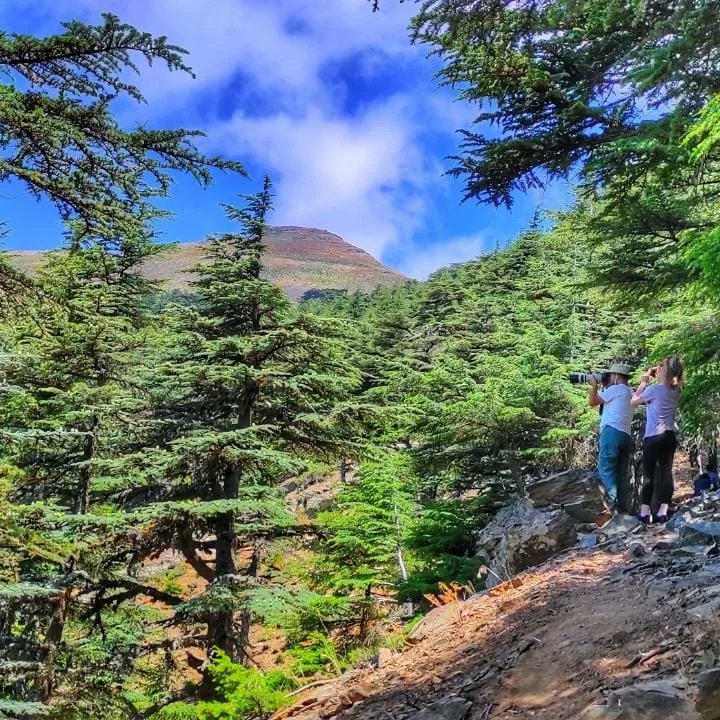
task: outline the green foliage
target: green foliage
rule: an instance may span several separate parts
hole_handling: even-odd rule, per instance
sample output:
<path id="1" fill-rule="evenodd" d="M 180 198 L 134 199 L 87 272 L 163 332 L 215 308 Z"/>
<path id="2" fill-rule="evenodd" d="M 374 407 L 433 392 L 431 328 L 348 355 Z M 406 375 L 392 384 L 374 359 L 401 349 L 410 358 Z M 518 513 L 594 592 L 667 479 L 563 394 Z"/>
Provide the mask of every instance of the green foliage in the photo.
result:
<path id="1" fill-rule="evenodd" d="M 156 130 L 141 126 L 127 131 L 118 122 L 111 109 L 113 101 L 124 97 L 142 103 L 143 98 L 137 86 L 128 81 L 132 73 L 138 73 L 137 59 L 164 64 L 170 71 L 191 72 L 184 59 L 185 50 L 124 23 L 111 14 L 104 14 L 102 24 L 95 26 L 75 21 L 64 23 L 63 34 L 44 38 L 0 32 L 0 63 L 5 81 L 0 86 L 0 124 L 4 129 L 0 145 L 0 179 L 17 178 L 35 197 L 49 197 L 65 220 L 79 218 L 83 235 L 117 237 L 120 233 L 132 235 L 144 225 L 138 215 L 136 206 L 144 198 L 167 195 L 173 172 L 188 173 L 206 185 L 213 167 L 244 172 L 240 164 L 201 154 L 194 143 L 200 133 L 189 130 Z"/>
<path id="2" fill-rule="evenodd" d="M 234 557 L 240 540 L 250 546 L 290 531 L 296 523 L 272 487 L 287 475 L 299 472 L 312 457 L 329 458 L 345 447 L 352 424 L 347 415 L 334 416 L 340 396 L 355 386 L 354 372 L 344 362 L 333 322 L 295 312 L 279 288 L 260 277 L 265 217 L 271 206 L 271 185 L 267 179 L 261 192 L 247 198 L 244 208 L 225 207 L 228 217 L 240 222 L 242 232 L 211 237 L 208 242 L 208 263 L 196 268 L 195 290 L 198 300 L 196 306 L 170 308 L 166 315 L 167 325 L 176 332 L 160 338 L 156 366 L 147 368 L 146 382 L 153 406 L 145 427 L 147 448 L 127 456 L 124 471 L 132 482 L 136 469 L 153 483 L 141 490 L 140 501 L 147 509 L 144 519 L 156 521 L 155 533 L 145 535 L 143 552 L 175 544 L 210 585 L 207 591 L 177 606 L 176 621 L 190 619 L 208 624 L 209 647 L 218 647 L 235 660 L 244 658 L 247 631 L 251 620 L 247 590 L 256 580 L 257 562 L 243 568 Z M 198 555 L 206 534 L 213 535 L 214 567 Z M 126 507 L 126 517 L 131 525 L 139 511 Z M 229 630 L 239 622 L 244 630 Z"/>
<path id="3" fill-rule="evenodd" d="M 260 278 L 265 214 L 271 205 L 269 180 L 244 208 L 226 207 L 229 217 L 240 221 L 243 233 L 210 238 L 208 264 L 199 268 L 195 304 L 162 308 L 162 316 L 151 315 L 153 287 L 138 274 L 139 263 L 158 251 L 149 232 L 90 242 L 73 226 L 67 251 L 52 255 L 37 282 L 36 315 L 18 316 L 2 330 L 4 373 L 12 392 L 3 393 L 0 411 L 10 443 L 5 447 L 13 497 L 0 496 L 15 521 L 5 528 L 18 549 L 3 560 L 10 583 L 0 602 L 13 610 L 6 618 L 19 642 L 37 654 L 49 644 L 40 675 L 17 687 L 24 698 L 50 699 L 60 685 L 59 718 L 72 704 L 79 716 L 92 717 L 97 704 L 130 688 L 143 667 L 149 677 L 136 702 L 151 705 L 171 687 L 172 671 L 159 672 L 159 659 L 173 644 L 159 628 L 206 625 L 201 647 L 224 649 L 232 659 L 245 660 L 261 544 L 295 530 L 297 524 L 274 486 L 312 460 L 346 454 L 355 431 L 352 405 L 337 402 L 357 384 L 357 376 L 344 359 L 338 322 L 296 312 L 278 288 Z M 179 550 L 188 566 L 208 584 L 191 592 L 181 579 L 136 579 L 144 561 L 172 548 Z M 248 564 L 237 557 L 241 542 L 253 552 Z M 56 541 L 34 542 L 37 530 Z"/>
<path id="4" fill-rule="evenodd" d="M 515 488 L 518 474 L 539 475 L 569 462 L 575 440 L 587 431 L 590 413 L 583 396 L 567 383 L 567 370 L 598 368 L 618 358 L 632 359 L 640 354 L 645 330 L 631 332 L 624 319 L 608 308 L 605 299 L 585 287 L 588 279 L 587 267 L 592 258 L 576 240 L 574 219 L 561 216 L 550 230 L 527 233 L 505 251 L 491 253 L 482 259 L 436 273 L 426 284 L 406 290 L 405 328 L 402 342 L 385 350 L 396 364 L 387 363 L 371 396 L 404 406 L 394 415 L 402 430 L 397 435 L 414 438 L 415 473 L 422 478 L 423 492 L 430 499 L 443 492 L 472 488 L 494 493 L 496 498 Z"/>
<path id="5" fill-rule="evenodd" d="M 418 519 L 408 537 L 407 544 L 416 560 L 416 566 L 406 582 L 399 585 L 399 599 L 422 602 L 424 594 L 436 591 L 438 582 L 466 584 L 475 581 L 480 562 L 475 555 L 476 533 L 492 515 L 493 509 L 488 502 L 489 498 L 479 496 L 471 500 L 443 499 L 431 500 L 423 503 Z"/>
<path id="6" fill-rule="evenodd" d="M 713 95 L 707 102 L 701 110 L 697 119 L 693 126 L 688 129 L 682 144 L 691 150 L 690 157 L 693 162 L 702 162 L 714 157 L 720 143 L 720 95 Z"/>
<path id="7" fill-rule="evenodd" d="M 220 699 L 212 702 L 200 702 L 193 706 L 174 703 L 154 716 L 160 720 L 253 720 L 278 710 L 289 702 L 289 692 L 296 687 L 296 683 L 279 670 L 265 673 L 233 663 L 225 653 L 218 653 L 210 663 L 209 672 Z"/>
<path id="8" fill-rule="evenodd" d="M 444 61 L 440 80 L 459 88 L 461 97 L 482 106 L 474 128 L 464 132 L 464 142 L 454 172 L 466 178 L 466 196 L 510 205 L 514 191 L 542 187 L 555 178 L 581 174 L 581 203 L 560 222 L 575 229 L 576 242 L 591 257 L 585 283 L 601 288 L 616 310 L 623 309 L 624 319 L 640 329 L 641 340 L 627 358 L 639 361 L 649 352 L 643 340 L 663 331 L 650 342 L 655 351 L 686 355 L 691 362 L 683 404 L 688 430 L 703 434 L 711 433 L 716 382 L 714 314 L 717 309 L 720 245 L 717 186 L 720 110 L 715 31 L 719 18 L 717 4 L 700 2 L 588 2 L 510 3 L 426 0 L 413 22 L 414 34 Z M 648 309 L 638 318 L 638 304 Z"/>
<path id="9" fill-rule="evenodd" d="M 364 592 L 368 586 L 380 582 L 393 582 L 404 575 L 402 552 L 412 522 L 415 506 L 413 495 L 411 467 L 405 454 L 387 452 L 361 463 L 357 479 L 343 486 L 336 499 L 337 509 L 319 514 L 317 519 L 318 525 L 331 535 L 321 548 L 320 575 L 329 567 L 334 571 L 328 578 L 335 589 L 349 593 Z"/>
<path id="10" fill-rule="evenodd" d="M 705 223 L 692 225 L 684 235 L 682 251 L 684 261 L 697 278 L 699 284 L 712 303 L 717 306 L 718 281 L 720 240 L 719 220 L 715 214 L 711 214 L 718 196 L 716 188 L 720 155 L 720 96 L 716 95 L 710 98 L 685 136 L 682 143 L 690 152 L 696 184 L 694 193 L 696 202 L 703 202 L 710 216 Z"/>
<path id="11" fill-rule="evenodd" d="M 279 582 L 276 587 L 259 587 L 250 592 L 251 604 L 255 616 L 265 624 L 283 629 L 290 643 L 301 641 L 312 632 L 318 631 L 352 618 L 351 603 L 347 597 L 319 593 L 302 586 L 290 588 Z"/>
<path id="12" fill-rule="evenodd" d="M 78 238 L 72 234 L 70 251 L 51 253 L 38 276 L 38 299 L 7 333 L 12 350 L 3 363 L 4 374 L 15 390 L 0 407 L 0 417 L 7 429 L 12 461 L 26 472 L 28 498 L 51 498 L 83 515 L 89 511 L 93 477 L 100 474 L 101 458 L 117 455 L 130 434 L 131 416 L 143 406 L 126 373 L 136 361 L 135 353 L 143 341 L 142 329 L 146 322 L 144 301 L 153 286 L 138 276 L 138 267 L 142 260 L 156 252 L 148 235 L 125 239 L 119 247 L 106 247 L 102 241 L 86 247 L 74 241 Z M 43 326 L 38 327 L 35 313 L 43 315 Z"/>
<path id="13" fill-rule="evenodd" d="M 48 715 L 48 708 L 41 703 L 16 701 L 0 698 L 0 718 L 29 718 L 44 717 Z"/>
<path id="14" fill-rule="evenodd" d="M 201 720 L 233 720 L 271 712 L 279 709 L 288 702 L 288 692 L 296 687 L 296 683 L 279 671 L 274 671 L 264 674 L 252 668 L 246 668 L 231 662 L 227 656 L 219 655 L 213 662 L 210 670 L 213 681 L 224 698 L 224 702 L 199 704 L 198 715 Z"/>
<path id="15" fill-rule="evenodd" d="M 466 196 L 510 205 L 513 191 L 543 187 L 549 179 L 568 176 L 580 167 L 590 186 L 610 185 L 627 190 L 653 168 L 682 161 L 686 151 L 677 141 L 694 114 L 720 85 L 715 69 L 717 53 L 714 30 L 720 20 L 717 4 L 695 1 L 686 3 L 609 0 L 498 3 L 491 0 L 426 0 L 413 23 L 415 35 L 445 62 L 439 77 L 446 83 L 461 88 L 460 97 L 481 105 L 476 131 L 468 130 L 454 172 L 466 178 Z"/>
<path id="16" fill-rule="evenodd" d="M 318 674 L 340 674 L 348 665 L 347 659 L 343 662 L 334 643 L 327 633 L 315 630 L 308 633 L 300 640 L 290 644 L 287 653 L 291 661 L 290 668 L 293 673 L 301 678 Z"/>
<path id="17" fill-rule="evenodd" d="M 484 108 L 478 121 L 494 123 L 497 130 L 469 132 L 455 171 L 466 176 L 468 197 L 509 203 L 514 190 L 540 187 L 550 178 L 581 172 L 576 205 L 539 223 L 506 248 L 436 273 L 427 281 L 361 293 L 312 291 L 296 306 L 261 276 L 266 216 L 271 207 L 271 182 L 225 213 L 240 229 L 208 238 L 208 262 L 197 269 L 191 294 L 168 297 L 141 277 L 140 264 L 160 252 L 150 227 L 158 215 L 149 202 L 167 191 L 172 173 L 185 170 L 205 184 L 210 168 L 241 168 L 197 152 L 192 131 L 123 130 L 110 112 L 113 99 L 141 97 L 127 79 L 135 54 L 186 72 L 182 50 L 107 17 L 99 28 L 71 22 L 61 36 L 46 39 L 0 35 L 6 83 L 0 86 L 0 179 L 18 178 L 33 194 L 50 197 L 68 223 L 66 248 L 51 255 L 34 281 L 0 267 L 0 292 L 25 294 L 0 326 L 0 630 L 1 716 L 116 720 L 131 714 L 193 720 L 255 719 L 283 707 L 294 684 L 284 672 L 262 673 L 251 665 L 250 626 L 260 622 L 287 641 L 280 660 L 294 677 L 338 672 L 377 645 L 386 603 L 434 592 L 438 582 L 471 583 L 477 574 L 474 535 L 509 495 L 551 470 L 584 463 L 597 421 L 583 390 L 567 383 L 569 370 L 600 370 L 615 359 L 639 364 L 671 353 L 683 355 L 689 368 L 682 409 L 683 429 L 710 438 L 717 429 L 720 377 L 718 161 L 720 114 L 715 2 L 514 2 L 427 0 L 414 21 L 415 32 L 446 62 L 441 77 Z M 347 470 L 333 505 L 310 522 L 292 516 L 279 486 L 287 479 L 339 463 Z"/>

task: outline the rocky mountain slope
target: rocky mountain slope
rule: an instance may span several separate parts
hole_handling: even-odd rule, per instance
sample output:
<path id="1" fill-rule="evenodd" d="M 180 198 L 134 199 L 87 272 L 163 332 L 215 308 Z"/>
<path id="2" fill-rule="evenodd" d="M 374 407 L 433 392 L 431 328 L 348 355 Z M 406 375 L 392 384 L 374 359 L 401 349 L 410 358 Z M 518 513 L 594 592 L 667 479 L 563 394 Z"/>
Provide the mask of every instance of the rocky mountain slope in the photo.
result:
<path id="1" fill-rule="evenodd" d="M 273 720 L 324 720 L 328 718 L 367 720 L 578 720 L 719 720 L 720 708 L 720 493 L 690 500 L 687 481 L 681 489 L 685 504 L 667 526 L 643 526 L 632 517 L 598 515 L 598 523 L 577 522 L 576 545 L 467 599 L 451 601 L 428 614 L 409 637 L 405 652 L 381 651 L 374 667 L 358 668 L 329 683 L 317 685 L 298 694 L 296 704 L 276 714 Z M 561 535 L 553 532 L 565 511 L 565 502 L 547 504 L 541 499 L 535 509 L 546 516 L 545 529 L 536 517 L 534 536 L 520 531 L 508 514 L 498 520 L 505 524 L 505 536 L 525 537 L 516 543 L 513 556 L 517 562 L 524 549 L 538 552 L 544 538 L 551 540 L 546 552 L 553 553 Z M 588 512 L 595 500 L 581 482 L 569 516 Z M 568 477 L 555 484 L 569 500 Z M 495 550 L 507 554 L 510 542 Z"/>
<path id="2" fill-rule="evenodd" d="M 283 288 L 291 298 L 298 299 L 308 290 L 323 289 L 371 290 L 380 285 L 393 285 L 405 281 L 404 276 L 386 267 L 366 252 L 350 244 L 338 236 L 324 230 L 290 226 L 270 227 L 267 236 L 268 251 L 265 256 L 265 276 Z M 187 269 L 203 261 L 203 243 L 185 243 L 146 264 L 147 277 L 164 281 L 167 289 L 186 291 L 192 278 Z M 10 260 L 19 267 L 29 272 L 41 262 L 42 254 L 37 252 L 11 252 Z"/>

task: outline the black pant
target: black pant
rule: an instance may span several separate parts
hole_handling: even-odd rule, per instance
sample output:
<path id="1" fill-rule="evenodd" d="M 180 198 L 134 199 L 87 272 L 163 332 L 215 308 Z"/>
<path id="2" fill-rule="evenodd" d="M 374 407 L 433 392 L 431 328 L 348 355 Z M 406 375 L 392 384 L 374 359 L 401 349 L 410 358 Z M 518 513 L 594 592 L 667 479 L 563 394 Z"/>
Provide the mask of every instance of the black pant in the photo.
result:
<path id="1" fill-rule="evenodd" d="M 672 431 L 667 431 L 659 435 L 646 437 L 643 442 L 643 453 L 645 476 L 645 481 L 641 493 L 641 504 L 658 506 L 665 503 L 670 504 L 674 488 L 672 474 L 672 465 L 677 444 L 676 433 Z"/>

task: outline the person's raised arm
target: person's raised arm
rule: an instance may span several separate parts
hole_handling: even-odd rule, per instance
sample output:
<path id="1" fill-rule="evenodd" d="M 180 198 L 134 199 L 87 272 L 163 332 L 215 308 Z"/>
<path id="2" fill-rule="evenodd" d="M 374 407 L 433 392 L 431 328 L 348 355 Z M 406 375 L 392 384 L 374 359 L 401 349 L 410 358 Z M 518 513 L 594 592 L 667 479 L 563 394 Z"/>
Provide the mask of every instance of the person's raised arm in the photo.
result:
<path id="1" fill-rule="evenodd" d="M 642 375 L 640 384 L 638 386 L 635 390 L 631 398 L 631 404 L 634 406 L 645 404 L 647 401 L 647 397 L 643 397 L 643 393 L 644 393 L 656 371 L 656 368 L 652 367 Z"/>
<path id="2" fill-rule="evenodd" d="M 588 378 L 588 382 L 590 386 L 589 391 L 588 398 L 589 406 L 594 407 L 603 404 L 604 402 L 603 398 L 598 394 L 598 384 L 596 379 L 592 375 Z"/>

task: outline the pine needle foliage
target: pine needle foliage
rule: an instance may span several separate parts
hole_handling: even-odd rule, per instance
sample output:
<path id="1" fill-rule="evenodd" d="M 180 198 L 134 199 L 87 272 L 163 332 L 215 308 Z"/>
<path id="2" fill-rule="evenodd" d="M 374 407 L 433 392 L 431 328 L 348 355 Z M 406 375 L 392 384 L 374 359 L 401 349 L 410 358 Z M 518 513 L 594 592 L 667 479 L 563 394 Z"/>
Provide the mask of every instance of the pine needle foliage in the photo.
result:
<path id="1" fill-rule="evenodd" d="M 453 172 L 466 179 L 466 197 L 510 206 L 514 192 L 544 187 L 551 179 L 571 176 L 579 169 L 590 187 L 615 187 L 619 196 L 640 181 L 648 170 L 681 161 L 687 151 L 677 142 L 695 114 L 719 88 L 717 30 L 720 10 L 716 4 L 698 1 L 678 3 L 662 0 L 605 0 L 498 3 L 493 0 L 425 0 L 413 22 L 414 39 L 427 45 L 444 63 L 439 80 L 459 89 L 459 96 L 480 106 L 474 128 L 463 131 L 463 143 Z"/>
<path id="2" fill-rule="evenodd" d="M 131 232 L 140 228 L 135 207 L 144 199 L 166 195 L 174 173 L 190 174 L 202 184 L 209 183 L 213 169 L 225 169 L 245 173 L 240 164 L 200 153 L 195 143 L 202 133 L 181 129 L 123 128 L 112 112 L 113 101 L 123 98 L 143 103 L 141 90 L 129 80 L 139 70 L 138 59 L 148 64 L 163 63 L 169 71 L 191 73 L 182 48 L 123 23 L 113 14 L 104 14 L 101 25 L 90 25 L 75 21 L 64 23 L 63 33 L 44 38 L 0 32 L 0 64 L 5 80 L 0 86 L 0 180 L 18 180 L 34 197 L 50 199 L 64 220 L 77 220 L 80 232 L 88 236 L 106 236 L 121 229 Z"/>
<path id="3" fill-rule="evenodd" d="M 281 480 L 300 471 L 313 458 L 335 459 L 347 453 L 354 434 L 352 426 L 336 416 L 338 403 L 359 381 L 344 358 L 337 323 L 297 312 L 279 288 L 261 278 L 265 218 L 271 207 L 271 184 L 267 178 L 260 193 L 247 197 L 243 207 L 225 206 L 228 217 L 238 222 L 242 231 L 209 237 L 207 262 L 195 269 L 196 304 L 167 308 L 156 334 L 154 355 L 135 372 L 149 399 L 149 411 L 138 419 L 144 442 L 135 450 L 125 454 L 115 463 L 116 483 L 108 489 L 108 499 L 122 510 L 114 549 L 105 560 L 108 572 L 129 560 L 132 565 L 172 547 L 207 584 L 204 590 L 171 605 L 166 622 L 170 625 L 199 624 L 207 629 L 198 642 L 210 653 L 222 652 L 234 661 L 249 664 L 248 634 L 252 618 L 251 597 L 259 582 L 258 569 L 263 546 L 274 538 L 302 532 L 276 488 Z M 211 677 L 206 673 L 202 693 L 211 692 Z"/>

